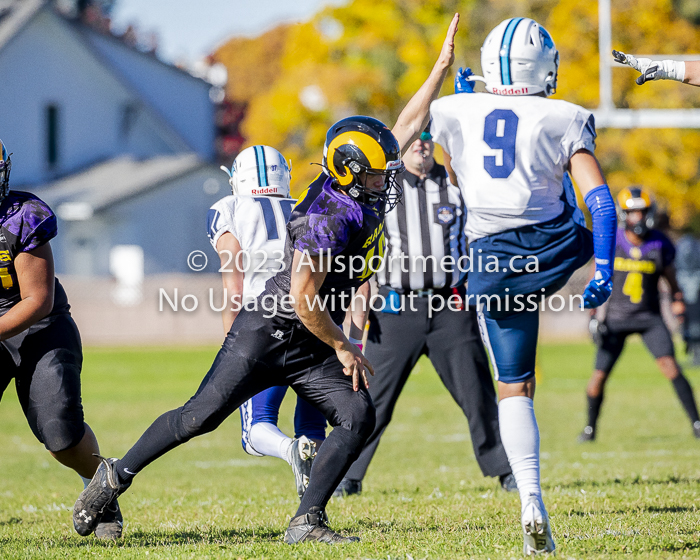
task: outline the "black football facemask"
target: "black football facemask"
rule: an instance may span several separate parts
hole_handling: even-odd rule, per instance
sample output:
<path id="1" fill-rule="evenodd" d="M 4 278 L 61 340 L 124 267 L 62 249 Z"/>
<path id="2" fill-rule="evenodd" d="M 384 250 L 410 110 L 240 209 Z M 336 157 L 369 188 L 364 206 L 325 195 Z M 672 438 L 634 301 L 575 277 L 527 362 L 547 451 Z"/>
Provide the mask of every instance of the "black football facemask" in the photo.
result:
<path id="1" fill-rule="evenodd" d="M 625 219 L 624 221 L 626 230 L 633 233 L 641 238 L 646 238 L 649 232 L 654 226 L 654 213 L 652 208 L 648 208 L 641 210 L 642 216 L 639 221 L 632 223 L 627 219 L 627 212 L 623 212 Z"/>
<path id="2" fill-rule="evenodd" d="M 348 187 L 342 187 L 348 195 L 359 203 L 374 209 L 383 208 L 386 214 L 394 209 L 401 200 L 403 195 L 403 189 L 397 179 L 398 174 L 406 168 L 401 160 L 389 162 L 386 170 L 367 168 L 355 161 L 347 164 L 353 176 L 353 183 Z M 370 176 L 379 176 L 384 176 L 384 186 L 380 192 L 366 186 L 367 180 Z M 363 185 L 362 178 L 363 172 L 365 181 Z"/>

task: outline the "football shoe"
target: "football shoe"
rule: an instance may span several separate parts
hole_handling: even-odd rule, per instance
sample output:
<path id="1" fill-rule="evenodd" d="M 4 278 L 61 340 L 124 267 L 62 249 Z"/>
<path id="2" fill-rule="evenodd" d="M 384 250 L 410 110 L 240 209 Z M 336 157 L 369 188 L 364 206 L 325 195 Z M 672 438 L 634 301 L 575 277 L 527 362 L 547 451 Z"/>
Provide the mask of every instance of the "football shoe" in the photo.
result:
<path id="1" fill-rule="evenodd" d="M 91 481 L 78 498 L 73 509 L 73 521 L 75 530 L 82 536 L 86 536 L 94 532 L 109 505 L 122 493 L 127 489 L 130 484 L 120 484 L 114 464 L 118 460 L 114 458 L 107 459 L 100 456 L 101 463 Z"/>
<path id="2" fill-rule="evenodd" d="M 115 499 L 107 506 L 106 506 L 101 519 L 98 523 L 95 529 L 95 536 L 100 539 L 107 540 L 115 540 L 122 537 L 123 525 L 123 519 L 117 499 Z"/>
<path id="3" fill-rule="evenodd" d="M 357 495 L 361 494 L 362 490 L 362 480 L 355 480 L 347 478 L 343 478 L 335 490 L 332 495 L 335 498 L 343 498 L 347 496 L 353 495 Z"/>
<path id="4" fill-rule="evenodd" d="M 595 432 L 595 428 L 591 426 L 585 426 L 582 432 L 577 439 L 579 443 L 582 443 L 594 441 L 596 436 Z"/>
<path id="5" fill-rule="evenodd" d="M 555 549 L 555 545 L 552 538 L 551 530 L 547 514 L 541 499 L 534 495 L 530 495 L 523 509 L 521 520 L 524 536 L 524 541 L 523 552 L 525 556 L 546 553 L 554 553 Z"/>
<path id="6" fill-rule="evenodd" d="M 502 489 L 507 492 L 518 492 L 517 483 L 513 474 L 509 473 L 510 474 L 498 476 Z"/>
<path id="7" fill-rule="evenodd" d="M 291 460 L 291 466 L 294 474 L 297 491 L 300 500 L 308 486 L 310 473 L 316 453 L 315 443 L 304 436 L 293 440 L 290 448 Z"/>
<path id="8" fill-rule="evenodd" d="M 345 537 L 337 533 L 328 527 L 328 519 L 325 511 L 318 507 L 312 507 L 309 513 L 293 518 L 290 523 L 285 533 L 284 541 L 288 544 L 295 544 L 303 542 L 315 541 L 330 544 L 343 544 L 355 542 L 359 542 L 359 537 Z"/>

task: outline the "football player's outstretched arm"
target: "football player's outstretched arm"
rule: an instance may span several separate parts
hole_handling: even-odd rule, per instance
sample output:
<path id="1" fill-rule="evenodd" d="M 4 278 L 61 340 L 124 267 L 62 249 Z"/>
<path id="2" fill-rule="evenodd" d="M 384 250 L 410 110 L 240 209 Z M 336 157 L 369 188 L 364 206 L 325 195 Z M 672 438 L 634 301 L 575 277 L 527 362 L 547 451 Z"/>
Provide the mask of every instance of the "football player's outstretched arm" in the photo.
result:
<path id="1" fill-rule="evenodd" d="M 628 65 L 642 74 L 635 80 L 638 85 L 642 85 L 648 81 L 661 80 L 673 80 L 696 86 L 700 86 L 700 61 L 687 61 L 689 62 L 670 60 L 670 59 L 658 61 L 647 58 L 639 58 L 613 49 L 612 53 L 616 62 Z"/>
<path id="2" fill-rule="evenodd" d="M 50 313 L 53 307 L 54 299 L 54 266 L 52 252 L 48 242 L 30 251 L 20 253 L 15 259 L 14 263 L 20 290 L 21 300 L 0 318 L 0 340 L 4 340 L 22 332 Z"/>
<path id="3" fill-rule="evenodd" d="M 594 155 L 590 151 L 583 149 L 576 152 L 571 158 L 569 164 L 569 170 L 583 197 L 585 202 L 591 213 L 595 263 L 596 269 L 594 277 L 588 284 L 583 294 L 583 307 L 589 309 L 597 307 L 604 303 L 612 293 L 612 282 L 617 222 L 615 205 L 598 162 Z"/>
<path id="4" fill-rule="evenodd" d="M 690 61 L 685 64 L 686 67 L 685 72 L 684 82 L 691 85 L 700 87 L 700 61 Z"/>
<path id="5" fill-rule="evenodd" d="M 296 314 L 309 331 L 334 349 L 343 367 L 345 375 L 352 376 L 354 390 L 358 391 L 361 381 L 366 388 L 368 385 L 365 368 L 374 376 L 374 371 L 370 363 L 364 356 L 358 347 L 350 342 L 344 334 L 341 328 L 334 323 L 326 305 L 321 309 L 319 292 L 327 273 L 320 265 L 319 257 L 310 257 L 295 249 L 292 266 L 290 293 Z"/>
<path id="6" fill-rule="evenodd" d="M 216 245 L 216 249 L 219 254 L 221 262 L 221 271 L 226 305 L 222 312 L 222 318 L 225 335 L 228 333 L 242 306 L 244 279 L 244 272 L 240 271 L 237 263 L 241 262 L 238 256 L 242 249 L 239 242 L 231 232 L 226 232 L 218 238 Z M 236 308 L 232 307 L 233 302 L 236 302 Z"/>
<path id="7" fill-rule="evenodd" d="M 416 140 L 427 125 L 430 105 L 432 101 L 436 99 L 449 69 L 454 61 L 454 39 L 458 28 L 459 14 L 455 14 L 451 22 L 440 54 L 428 78 L 408 103 L 399 116 L 392 132 L 397 139 L 402 151 Z"/>

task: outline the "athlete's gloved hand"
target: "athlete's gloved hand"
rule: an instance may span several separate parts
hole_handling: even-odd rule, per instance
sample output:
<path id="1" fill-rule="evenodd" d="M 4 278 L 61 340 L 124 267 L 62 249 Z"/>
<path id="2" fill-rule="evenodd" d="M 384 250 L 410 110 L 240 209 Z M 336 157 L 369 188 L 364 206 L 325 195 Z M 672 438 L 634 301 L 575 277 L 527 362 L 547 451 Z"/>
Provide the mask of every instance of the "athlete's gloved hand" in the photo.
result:
<path id="1" fill-rule="evenodd" d="M 664 79 L 683 81 L 685 72 L 685 63 L 681 61 L 666 60 L 660 61 L 655 61 L 648 58 L 639 58 L 613 49 L 612 54 L 616 62 L 628 65 L 642 73 L 636 80 L 637 85 L 641 85 L 648 81 Z"/>
<path id="2" fill-rule="evenodd" d="M 603 304 L 610 297 L 612 290 L 612 278 L 610 274 L 601 270 L 597 270 L 593 279 L 591 279 L 583 293 L 584 309 L 593 309 Z"/>
<path id="3" fill-rule="evenodd" d="M 469 80 L 468 77 L 473 75 L 471 68 L 464 68 L 460 67 L 456 74 L 454 82 L 455 88 L 455 94 L 462 93 L 474 93 L 474 88 L 475 83 L 473 80 Z"/>

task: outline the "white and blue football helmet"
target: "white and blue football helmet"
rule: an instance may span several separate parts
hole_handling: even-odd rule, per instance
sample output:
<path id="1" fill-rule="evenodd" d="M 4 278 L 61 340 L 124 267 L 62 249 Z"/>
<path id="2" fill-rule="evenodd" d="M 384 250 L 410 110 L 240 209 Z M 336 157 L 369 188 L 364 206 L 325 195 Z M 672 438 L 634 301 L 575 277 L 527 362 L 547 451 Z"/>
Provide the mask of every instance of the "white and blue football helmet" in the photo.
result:
<path id="1" fill-rule="evenodd" d="M 0 140 L 1 155 L 0 164 L 0 201 L 6 197 L 10 191 L 9 182 L 11 167 L 11 161 L 10 154 L 7 152 L 5 144 Z"/>
<path id="2" fill-rule="evenodd" d="M 233 195 L 254 195 L 290 197 L 291 163 L 288 165 L 282 154 L 277 150 L 269 146 L 257 145 L 242 150 L 234 160 L 230 170 L 224 166 L 220 166 L 229 176 L 229 183 L 232 188 Z"/>
<path id="3" fill-rule="evenodd" d="M 503 95 L 530 95 L 542 92 L 548 97 L 556 92 L 559 54 L 548 31 L 532 19 L 519 17 L 505 20 L 490 32 L 481 48 L 481 65 L 487 92 Z"/>

